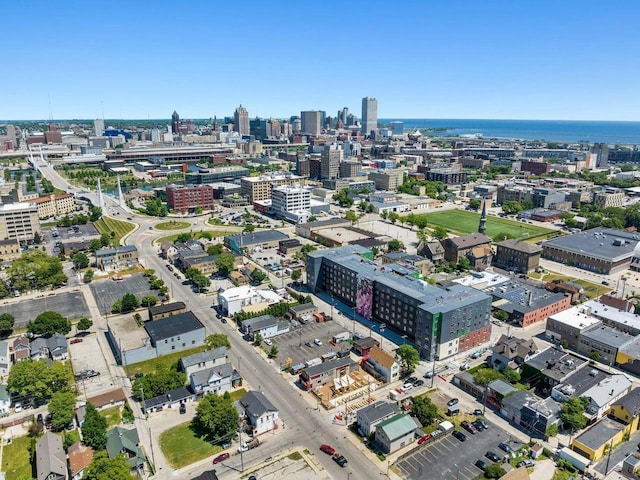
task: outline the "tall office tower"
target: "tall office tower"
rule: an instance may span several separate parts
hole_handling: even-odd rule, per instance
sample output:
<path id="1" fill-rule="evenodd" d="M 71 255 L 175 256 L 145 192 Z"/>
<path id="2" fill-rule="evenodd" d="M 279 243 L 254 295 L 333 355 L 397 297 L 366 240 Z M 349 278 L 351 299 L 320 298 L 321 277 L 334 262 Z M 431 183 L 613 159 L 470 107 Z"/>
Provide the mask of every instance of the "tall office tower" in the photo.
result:
<path id="1" fill-rule="evenodd" d="M 346 127 L 347 126 L 352 126 L 356 125 L 358 120 L 356 116 L 352 114 L 348 114 L 347 117 Z"/>
<path id="2" fill-rule="evenodd" d="M 327 118 L 326 111 L 320 111 L 320 123 L 322 128 L 324 128 L 325 127 Z"/>
<path id="3" fill-rule="evenodd" d="M 343 109 L 342 110 L 338 112 L 338 116 L 344 125 L 347 125 L 348 123 L 349 110 L 348 107 L 343 107 Z"/>
<path id="4" fill-rule="evenodd" d="M 302 128 L 302 122 L 300 118 L 294 118 L 292 122 L 292 128 L 293 132 L 297 133 L 301 132 Z"/>
<path id="5" fill-rule="evenodd" d="M 331 179 L 338 178 L 340 163 L 343 158 L 343 152 L 341 148 L 339 148 L 337 144 L 330 144 L 325 146 L 321 154 L 321 179 Z"/>
<path id="6" fill-rule="evenodd" d="M 301 111 L 301 132 L 311 135 L 317 136 L 321 134 L 321 111 Z"/>
<path id="7" fill-rule="evenodd" d="M 370 97 L 364 97 L 362 100 L 362 122 L 361 133 L 365 136 L 371 135 L 371 132 L 377 130 L 377 99 Z"/>
<path id="8" fill-rule="evenodd" d="M 607 144 L 603 143 L 594 143 L 591 148 L 591 152 L 597 154 L 597 162 L 596 164 L 597 168 L 605 168 L 608 166 L 609 148 Z"/>
<path id="9" fill-rule="evenodd" d="M 171 118 L 171 133 L 175 134 L 179 134 L 180 132 L 180 118 L 177 112 L 175 111 L 174 111 Z"/>
<path id="10" fill-rule="evenodd" d="M 95 119 L 94 122 L 94 132 L 97 137 L 103 136 L 104 132 L 104 120 L 102 119 Z"/>
<path id="11" fill-rule="evenodd" d="M 235 110 L 234 117 L 234 131 L 238 132 L 241 135 L 250 135 L 249 116 L 247 109 L 241 105 Z"/>

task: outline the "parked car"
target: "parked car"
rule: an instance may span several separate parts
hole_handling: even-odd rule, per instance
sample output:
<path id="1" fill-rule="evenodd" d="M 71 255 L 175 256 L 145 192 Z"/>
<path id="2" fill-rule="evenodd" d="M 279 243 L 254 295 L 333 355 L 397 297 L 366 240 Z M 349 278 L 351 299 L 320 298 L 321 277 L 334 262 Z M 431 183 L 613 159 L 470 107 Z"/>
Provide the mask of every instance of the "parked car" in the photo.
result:
<path id="1" fill-rule="evenodd" d="M 527 468 L 535 466 L 535 462 L 533 460 L 529 459 L 525 459 L 525 460 L 518 462 L 516 466 L 519 468 L 523 466 L 527 467 Z"/>
<path id="2" fill-rule="evenodd" d="M 413 376 L 412 376 L 406 379 L 407 384 L 408 383 L 412 383 L 412 384 L 416 382 L 417 381 L 417 377 Z"/>
<path id="3" fill-rule="evenodd" d="M 478 431 L 478 429 L 472 424 L 467 421 L 464 421 L 460 423 L 461 427 L 468 431 L 468 432 L 472 434 L 476 434 Z"/>
<path id="4" fill-rule="evenodd" d="M 459 401 L 459 399 L 457 398 L 452 398 L 447 402 L 447 406 L 451 406 L 456 405 Z"/>
<path id="5" fill-rule="evenodd" d="M 508 454 L 513 457 L 515 457 L 516 453 L 511 446 L 506 443 L 503 442 L 499 444 L 499 448 Z"/>
<path id="6" fill-rule="evenodd" d="M 424 381 L 420 379 L 420 380 L 415 381 L 413 384 L 414 387 L 420 387 L 424 385 Z"/>
<path id="7" fill-rule="evenodd" d="M 314 344 L 319 345 L 317 346 L 322 346 L 322 341 L 316 338 L 315 340 L 314 338 Z"/>
<path id="8" fill-rule="evenodd" d="M 466 436 L 463 432 L 459 430 L 455 430 L 452 435 L 462 442 L 466 441 Z"/>
<path id="9" fill-rule="evenodd" d="M 322 444 L 320 447 L 320 450 L 325 453 L 329 455 L 331 455 L 335 454 L 335 449 L 331 447 L 332 446 L 326 444 Z"/>
<path id="10" fill-rule="evenodd" d="M 432 435 L 428 434 L 427 434 L 423 436 L 418 440 L 418 444 L 421 445 L 426 442 L 432 438 Z"/>
<path id="11" fill-rule="evenodd" d="M 179 409 L 179 413 L 182 414 L 186 414 L 186 405 L 183 403 L 181 403 Z"/>
<path id="12" fill-rule="evenodd" d="M 346 458 L 342 455 L 338 454 L 334 454 L 333 457 L 332 457 L 335 462 L 343 468 L 347 466 L 348 462 Z"/>
<path id="13" fill-rule="evenodd" d="M 484 418 L 481 418 L 477 420 L 473 423 L 477 426 L 476 427 L 480 429 L 479 425 L 485 430 L 489 428 L 489 424 L 488 423 Z"/>
<path id="14" fill-rule="evenodd" d="M 479 468 L 484 471 L 489 467 L 488 463 L 481 459 L 479 459 L 475 462 L 475 466 Z"/>
<path id="15" fill-rule="evenodd" d="M 75 338 L 70 341 L 71 344 L 75 344 L 83 342 L 83 339 L 81 338 Z"/>
<path id="16" fill-rule="evenodd" d="M 264 343 L 269 346 L 272 346 L 273 344 L 273 342 L 269 339 L 264 339 Z"/>
<path id="17" fill-rule="evenodd" d="M 226 452 L 219 455 L 213 459 L 213 464 L 217 464 L 226 460 L 230 458 L 230 454 Z"/>
<path id="18" fill-rule="evenodd" d="M 478 416 L 482 416 L 483 414 L 482 410 L 480 409 L 475 409 L 473 412 L 474 415 Z"/>
<path id="19" fill-rule="evenodd" d="M 413 388 L 413 384 L 411 383 L 405 383 L 402 388 L 405 391 L 407 391 Z"/>
<path id="20" fill-rule="evenodd" d="M 487 458 L 494 462 L 501 462 L 501 457 L 492 451 L 488 451 L 485 455 Z"/>
<path id="21" fill-rule="evenodd" d="M 309 341 L 307 341 L 306 343 L 305 341 L 305 346 L 309 347 L 313 347 L 313 343 Z"/>

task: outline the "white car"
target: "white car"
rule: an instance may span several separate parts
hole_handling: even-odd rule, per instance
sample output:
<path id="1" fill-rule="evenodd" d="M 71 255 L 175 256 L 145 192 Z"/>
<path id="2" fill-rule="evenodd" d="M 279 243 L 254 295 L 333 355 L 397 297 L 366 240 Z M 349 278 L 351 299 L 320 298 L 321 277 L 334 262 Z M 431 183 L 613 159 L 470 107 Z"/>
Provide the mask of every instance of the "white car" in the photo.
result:
<path id="1" fill-rule="evenodd" d="M 413 384 L 411 383 L 405 383 L 402 388 L 403 388 L 404 391 L 407 391 L 413 388 Z"/>
<path id="2" fill-rule="evenodd" d="M 314 338 L 314 343 L 318 346 L 322 346 L 322 341 L 316 338 L 315 340 Z"/>
<path id="3" fill-rule="evenodd" d="M 264 343 L 269 346 L 272 346 L 273 343 L 272 342 L 270 339 L 264 339 Z"/>
<path id="4" fill-rule="evenodd" d="M 246 443 L 238 447 L 237 451 L 240 453 L 248 451 L 249 449 Z"/>

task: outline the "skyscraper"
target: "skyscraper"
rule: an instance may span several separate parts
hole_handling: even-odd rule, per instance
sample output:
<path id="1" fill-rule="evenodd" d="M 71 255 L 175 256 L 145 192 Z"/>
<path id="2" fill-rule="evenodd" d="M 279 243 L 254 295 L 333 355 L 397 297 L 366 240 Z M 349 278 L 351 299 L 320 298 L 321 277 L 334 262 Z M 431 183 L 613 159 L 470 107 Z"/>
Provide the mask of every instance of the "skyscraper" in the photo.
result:
<path id="1" fill-rule="evenodd" d="M 301 111 L 301 132 L 307 134 L 316 136 L 321 134 L 321 111 Z"/>
<path id="2" fill-rule="evenodd" d="M 364 97 L 362 100 L 362 122 L 361 133 L 366 136 L 370 135 L 372 131 L 377 130 L 377 99 L 370 97 Z"/>
<path id="3" fill-rule="evenodd" d="M 597 162 L 596 164 L 597 168 L 605 168 L 608 166 L 609 148 L 606 143 L 594 143 L 591 148 L 591 152 L 597 154 Z"/>
<path id="4" fill-rule="evenodd" d="M 250 135 L 249 116 L 247 109 L 241 105 L 235 110 L 234 117 L 234 131 L 236 131 L 241 135 Z"/>
<path id="5" fill-rule="evenodd" d="M 104 120 L 102 119 L 95 119 L 94 122 L 94 132 L 95 136 L 99 136 L 97 137 L 103 136 L 104 132 Z"/>
<path id="6" fill-rule="evenodd" d="M 337 144 L 327 144 L 321 153 L 321 179 L 331 179 L 338 178 L 339 169 L 340 163 L 343 158 L 343 151 L 339 148 Z"/>
<path id="7" fill-rule="evenodd" d="M 180 118 L 177 112 L 175 111 L 174 111 L 171 118 L 171 132 L 174 134 L 179 134 L 180 132 L 180 128 L 179 130 L 180 124 Z"/>

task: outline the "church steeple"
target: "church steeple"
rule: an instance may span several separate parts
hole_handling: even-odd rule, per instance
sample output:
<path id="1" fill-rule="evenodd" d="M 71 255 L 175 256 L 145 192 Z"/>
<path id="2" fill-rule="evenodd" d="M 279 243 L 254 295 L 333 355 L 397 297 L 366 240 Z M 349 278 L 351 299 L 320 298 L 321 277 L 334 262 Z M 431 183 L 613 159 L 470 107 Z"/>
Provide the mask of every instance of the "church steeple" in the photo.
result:
<path id="1" fill-rule="evenodd" d="M 478 231 L 478 232 L 482 234 L 486 234 L 486 219 L 487 215 L 486 210 L 486 202 L 487 201 L 483 200 L 482 205 L 482 211 L 479 224 Z"/>

